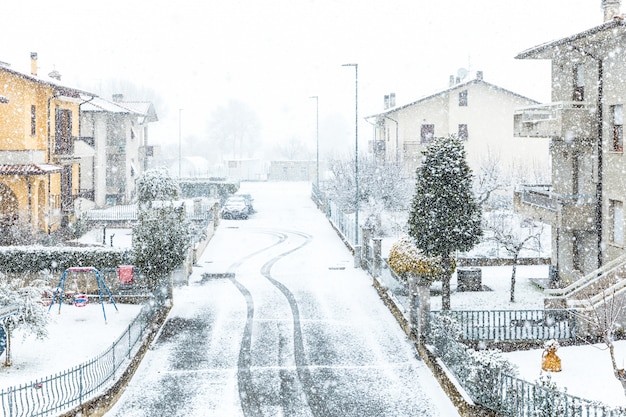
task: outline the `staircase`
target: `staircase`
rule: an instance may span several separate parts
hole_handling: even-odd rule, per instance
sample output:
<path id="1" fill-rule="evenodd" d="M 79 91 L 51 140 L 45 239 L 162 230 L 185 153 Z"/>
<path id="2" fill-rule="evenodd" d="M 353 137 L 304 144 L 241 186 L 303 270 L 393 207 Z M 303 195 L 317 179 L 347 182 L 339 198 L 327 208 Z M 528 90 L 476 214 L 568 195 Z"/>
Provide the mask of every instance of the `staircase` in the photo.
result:
<path id="1" fill-rule="evenodd" d="M 590 273 L 566 287 L 559 289 L 548 289 L 544 292 L 548 295 L 544 301 L 545 308 L 565 308 L 581 310 L 587 310 L 600 307 L 605 303 L 616 298 L 622 299 L 626 298 L 626 254 L 625 254 L 604 265 L 600 268 Z"/>

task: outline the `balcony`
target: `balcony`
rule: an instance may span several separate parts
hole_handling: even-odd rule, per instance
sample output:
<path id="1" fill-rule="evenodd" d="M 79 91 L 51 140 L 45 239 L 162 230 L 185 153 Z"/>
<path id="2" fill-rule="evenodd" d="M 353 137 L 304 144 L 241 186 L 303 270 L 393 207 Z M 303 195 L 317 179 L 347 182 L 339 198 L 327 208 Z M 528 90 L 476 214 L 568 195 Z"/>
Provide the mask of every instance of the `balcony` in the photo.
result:
<path id="1" fill-rule="evenodd" d="M 514 114 L 514 136 L 519 137 L 559 137 L 563 138 L 590 137 L 595 134 L 597 125 L 596 120 L 596 110 L 594 106 L 589 103 L 572 101 L 570 102 L 557 102 L 517 109 Z"/>
<path id="2" fill-rule="evenodd" d="M 553 192 L 551 185 L 524 185 L 515 191 L 514 200 L 514 210 L 516 212 L 558 227 L 566 227 L 581 230 L 595 230 L 595 208 L 596 199 L 595 195 L 583 195 L 581 194 L 573 195 L 562 194 Z"/>

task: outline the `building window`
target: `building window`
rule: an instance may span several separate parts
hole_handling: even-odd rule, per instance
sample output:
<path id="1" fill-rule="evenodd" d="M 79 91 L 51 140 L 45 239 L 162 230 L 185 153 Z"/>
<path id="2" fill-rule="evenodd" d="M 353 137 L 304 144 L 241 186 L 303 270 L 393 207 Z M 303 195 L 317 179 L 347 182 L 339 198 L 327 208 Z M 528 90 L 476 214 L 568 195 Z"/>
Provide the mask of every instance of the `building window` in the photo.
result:
<path id="1" fill-rule="evenodd" d="M 459 124 L 458 127 L 458 136 L 459 140 L 463 141 L 467 141 L 468 139 L 468 125 L 466 124 Z"/>
<path id="2" fill-rule="evenodd" d="M 459 106 L 467 106 L 468 104 L 468 91 L 466 90 L 462 90 L 464 91 L 459 92 L 458 98 L 459 102 Z"/>
<path id="3" fill-rule="evenodd" d="M 580 231 L 573 231 L 572 254 L 572 265 L 574 270 L 581 271 L 583 270 L 582 265 L 582 257 L 585 253 L 584 240 L 584 232 Z"/>
<path id="4" fill-rule="evenodd" d="M 611 107 L 613 119 L 613 150 L 621 152 L 623 151 L 623 105 L 615 105 Z"/>
<path id="5" fill-rule="evenodd" d="M 36 134 L 36 107 L 35 105 L 31 105 L 31 136 L 35 136 Z"/>
<path id="6" fill-rule="evenodd" d="M 573 101 L 584 101 L 584 79 L 585 77 L 583 64 L 578 64 L 574 66 L 574 84 Z"/>
<path id="7" fill-rule="evenodd" d="M 67 155 L 73 153 L 72 130 L 72 112 L 67 109 L 56 109 L 55 118 L 55 153 L 59 155 Z"/>
<path id="8" fill-rule="evenodd" d="M 610 230 L 610 236 L 611 242 L 619 246 L 623 246 L 624 240 L 624 219 L 623 204 L 621 201 L 613 200 L 609 200 L 609 204 Z"/>
<path id="9" fill-rule="evenodd" d="M 434 125 L 432 124 L 422 124 L 421 127 L 421 143 L 430 143 L 433 141 L 434 137 Z"/>

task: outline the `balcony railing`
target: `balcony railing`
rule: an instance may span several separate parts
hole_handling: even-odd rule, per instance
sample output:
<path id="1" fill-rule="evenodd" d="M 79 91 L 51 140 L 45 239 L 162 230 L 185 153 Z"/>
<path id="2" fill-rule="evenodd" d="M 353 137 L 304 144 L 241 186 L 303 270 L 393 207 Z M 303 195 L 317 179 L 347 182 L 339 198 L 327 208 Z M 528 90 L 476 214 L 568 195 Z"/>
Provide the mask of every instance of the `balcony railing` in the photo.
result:
<path id="1" fill-rule="evenodd" d="M 514 114 L 514 135 L 517 137 L 589 137 L 593 135 L 595 131 L 596 120 L 595 113 L 595 108 L 591 103 L 573 101 L 569 102 L 563 101 L 517 109 Z"/>
<path id="2" fill-rule="evenodd" d="M 525 203 L 538 205 L 549 209 L 556 210 L 559 205 L 570 205 L 593 204 L 596 200 L 595 195 L 587 194 L 565 194 L 553 192 L 551 185 L 540 185 L 523 185 L 519 188 L 522 195 L 522 201 Z"/>
<path id="3" fill-rule="evenodd" d="M 523 185 L 515 192 L 518 196 L 519 206 L 516 207 L 516 211 L 524 213 L 532 217 L 537 216 L 550 223 L 558 221 L 568 226 L 585 230 L 594 225 L 588 221 L 595 216 L 595 205 L 596 199 L 595 195 L 581 194 L 565 194 L 553 192 L 551 185 Z"/>

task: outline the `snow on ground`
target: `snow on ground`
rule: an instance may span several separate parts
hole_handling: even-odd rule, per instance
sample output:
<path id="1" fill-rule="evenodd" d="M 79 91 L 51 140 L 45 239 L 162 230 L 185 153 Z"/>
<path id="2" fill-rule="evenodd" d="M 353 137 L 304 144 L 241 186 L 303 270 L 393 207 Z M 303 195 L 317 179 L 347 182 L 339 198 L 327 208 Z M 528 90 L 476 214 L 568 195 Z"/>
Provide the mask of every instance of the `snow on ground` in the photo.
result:
<path id="1" fill-rule="evenodd" d="M 614 376 L 608 349 L 604 344 L 560 347 L 555 354 L 561 359 L 562 371 L 548 373 L 561 391 L 565 389 L 568 394 L 585 399 L 598 401 L 613 406 L 626 406 L 626 397 L 623 389 L 618 381 Z M 533 349 L 533 350 L 505 353 L 504 356 L 519 367 L 519 378 L 532 382 L 537 381 L 542 373 L 541 366 L 543 349 Z M 615 352 L 619 367 L 626 367 L 626 341 L 616 341 L 615 346 Z"/>
<path id="2" fill-rule="evenodd" d="M 546 279 L 548 275 L 548 265 L 535 265 L 531 266 L 517 266 L 515 290 L 515 303 L 510 303 L 510 295 L 512 266 L 482 267 L 482 284 L 490 290 L 478 292 L 454 292 L 451 296 L 451 307 L 456 310 L 530 310 L 543 309 L 543 291 L 529 280 L 533 278 L 541 278 Z M 431 310 L 441 310 L 441 296 L 432 296 L 431 301 Z M 456 289 L 456 273 L 451 280 L 451 287 Z"/>
<path id="3" fill-rule="evenodd" d="M 104 303 L 107 321 L 105 321 L 101 303 L 91 302 L 83 307 L 77 307 L 63 303 L 59 312 L 58 301 L 50 311 L 49 337 L 43 340 L 38 340 L 32 335 L 25 335 L 19 328 L 11 337 L 11 347 L 13 366 L 0 366 L 0 390 L 64 371 L 89 360 L 103 352 L 126 330 L 129 324 L 139 313 L 141 305 L 117 304 L 118 312 L 112 304 Z M 5 352 L 0 358 L 4 364 Z"/>
<path id="4" fill-rule="evenodd" d="M 119 337 L 141 307 L 136 305 L 117 304 L 120 311 L 116 313 L 112 305 L 105 305 L 109 324 L 104 324 L 101 306 L 94 302 L 83 308 L 66 305 L 62 306 L 60 316 L 56 313 L 58 306 L 53 307 L 49 338 L 39 342 L 32 336 L 24 337 L 18 332 L 12 340 L 12 348 L 14 365 L 10 367 L 0 367 L 0 389 L 27 382 L 64 370 L 87 360 L 102 352 Z M 560 388 L 566 388 L 569 394 L 592 400 L 596 400 L 612 405 L 626 405 L 626 399 L 620 385 L 612 374 L 609 353 L 600 345 L 574 347 L 561 347 L 556 353 L 561 357 L 563 372 L 550 374 Z M 451 299 L 452 309 L 543 309 L 543 292 L 530 282 L 529 278 L 547 278 L 548 266 L 517 266 L 516 303 L 509 303 L 511 266 L 482 267 L 483 284 L 493 291 L 453 293 Z M 519 367 L 520 377 L 534 383 L 540 376 L 542 348 L 524 351 L 505 353 L 506 357 Z M 115 233 L 114 245 L 126 246 L 130 240 L 130 230 L 107 229 L 107 244 L 111 233 Z M 619 365 L 626 364 L 626 342 L 618 341 L 615 346 Z M 102 228 L 85 235 L 81 242 L 102 242 Z M 431 309 L 440 309 L 441 296 L 432 296 Z M 246 192 L 257 193 L 256 187 L 246 184 Z M 299 185 L 308 188 L 308 184 Z M 0 359 L 4 362 L 4 354 Z"/>
<path id="5" fill-rule="evenodd" d="M 91 230 L 75 241 L 83 244 L 109 246 L 116 248 L 128 248 L 132 247 L 132 228 L 110 228 L 110 227 L 103 230 L 102 228 L 96 228 Z"/>

